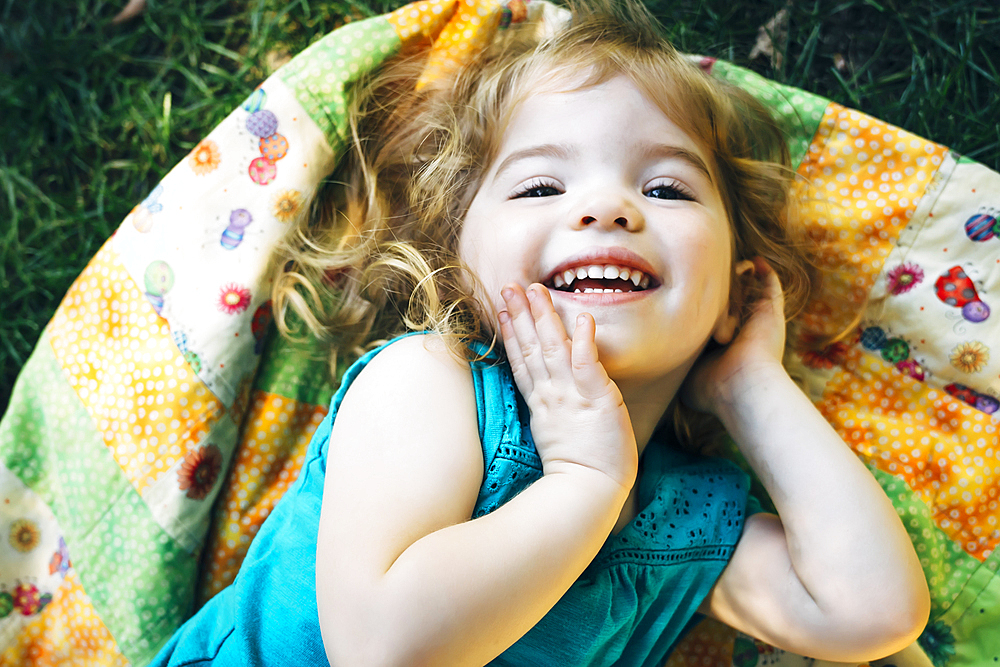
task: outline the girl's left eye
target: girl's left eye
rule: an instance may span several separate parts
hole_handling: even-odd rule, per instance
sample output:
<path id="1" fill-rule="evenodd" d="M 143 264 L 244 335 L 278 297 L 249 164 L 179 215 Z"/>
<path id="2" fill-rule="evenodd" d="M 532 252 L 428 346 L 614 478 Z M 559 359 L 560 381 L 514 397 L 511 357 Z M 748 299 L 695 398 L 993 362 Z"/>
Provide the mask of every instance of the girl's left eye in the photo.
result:
<path id="1" fill-rule="evenodd" d="M 673 182 L 656 184 L 644 192 L 645 196 L 665 200 L 675 200 L 696 201 L 693 193 L 684 186 L 678 182 Z"/>

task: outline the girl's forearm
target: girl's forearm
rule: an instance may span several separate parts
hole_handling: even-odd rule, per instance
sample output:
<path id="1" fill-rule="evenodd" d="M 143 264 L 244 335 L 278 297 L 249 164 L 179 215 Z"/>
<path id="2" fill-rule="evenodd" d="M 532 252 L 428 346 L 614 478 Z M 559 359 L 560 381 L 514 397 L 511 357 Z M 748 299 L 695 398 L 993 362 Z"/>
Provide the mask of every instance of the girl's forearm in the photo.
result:
<path id="1" fill-rule="evenodd" d="M 732 380 L 725 395 L 717 404 L 717 414 L 769 492 L 783 525 L 792 566 L 803 587 L 814 600 L 819 614 L 851 614 L 874 605 L 887 615 L 886 600 L 898 606 L 900 614 L 922 614 L 927 604 L 927 590 L 920 564 L 909 539 L 893 507 L 876 480 L 778 364 Z"/>
<path id="2" fill-rule="evenodd" d="M 351 590 L 328 591 L 330 596 L 357 596 L 323 627 L 333 627 L 327 650 L 333 665 L 482 665 L 495 657 L 531 629 L 571 586 L 598 552 L 612 530 L 628 494 L 595 471 L 582 470 L 577 473 L 548 474 L 491 514 L 428 534 L 408 547 L 377 581 L 355 582 Z"/>

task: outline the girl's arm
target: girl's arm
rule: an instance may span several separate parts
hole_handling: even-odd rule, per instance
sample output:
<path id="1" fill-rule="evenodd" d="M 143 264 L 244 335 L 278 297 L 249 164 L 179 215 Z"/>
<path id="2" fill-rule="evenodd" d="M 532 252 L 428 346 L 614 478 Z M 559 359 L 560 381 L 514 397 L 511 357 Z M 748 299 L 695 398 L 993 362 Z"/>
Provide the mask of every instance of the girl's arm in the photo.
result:
<path id="1" fill-rule="evenodd" d="M 543 459 L 544 476 L 493 513 L 470 521 L 483 476 L 483 460 L 470 370 L 447 354 L 441 341 L 430 336 L 413 337 L 394 344 L 374 358 L 346 393 L 331 434 L 317 554 L 317 603 L 326 651 L 333 665 L 483 665 L 525 634 L 559 599 L 593 559 L 612 530 L 636 475 L 635 441 L 618 392 L 597 362 L 592 319 L 577 330 L 572 348 L 549 303 L 548 309 L 555 321 L 543 317 L 537 328 L 525 293 L 517 287 L 508 306 L 511 317 L 503 326 L 516 378 L 535 415 L 540 395 L 551 399 L 547 409 L 574 427 L 558 434 L 545 432 L 546 415 L 539 413 L 539 451 Z M 526 390 L 522 384 L 529 362 L 539 384 Z M 512 340 L 515 323 L 529 360 Z M 574 376 L 571 360 L 579 361 L 581 372 Z M 602 459 L 586 458 L 591 451 L 600 451 Z"/>
<path id="2" fill-rule="evenodd" d="M 769 492 L 779 515 L 759 514 L 749 517 L 734 556 L 701 609 L 737 629 L 782 648 L 813 657 L 837 661 L 865 661 L 897 652 L 917 638 L 929 616 L 929 596 L 926 582 L 913 547 L 893 507 L 877 482 L 785 372 L 779 361 L 785 338 L 781 292 L 775 274 L 760 260 L 756 269 L 767 282 L 767 297 L 730 347 L 695 370 L 686 388 L 685 399 L 695 407 L 716 413 Z"/>

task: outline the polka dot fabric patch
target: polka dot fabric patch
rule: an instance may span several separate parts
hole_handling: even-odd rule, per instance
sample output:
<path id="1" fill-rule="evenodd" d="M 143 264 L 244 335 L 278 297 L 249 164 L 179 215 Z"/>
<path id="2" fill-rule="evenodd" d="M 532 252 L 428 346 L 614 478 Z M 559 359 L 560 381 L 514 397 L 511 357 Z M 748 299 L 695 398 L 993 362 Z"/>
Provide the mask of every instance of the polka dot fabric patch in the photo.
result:
<path id="1" fill-rule="evenodd" d="M 960 545 L 953 541 L 936 525 L 929 508 L 907 484 L 904 480 L 877 468 L 873 468 L 873 473 L 892 502 L 913 543 L 926 577 L 931 595 L 932 615 L 939 615 L 951 606 L 967 584 L 970 578 L 982 565 L 979 560 L 967 554 Z"/>
<path id="2" fill-rule="evenodd" d="M 1000 578 L 996 575 L 1000 566 L 1000 559 L 994 556 L 976 572 L 951 608 L 928 628 L 942 650 L 933 655 L 942 661 L 947 654 L 949 667 L 975 667 L 1000 664 L 1000 634 L 996 631 L 1000 626 Z"/>
<path id="3" fill-rule="evenodd" d="M 426 2 L 418 2 L 406 5 L 389 14 L 385 17 L 395 30 L 399 37 L 403 46 L 408 47 L 425 40 L 433 40 L 453 17 L 457 10 L 459 14 L 459 19 L 472 26 L 472 15 L 468 14 L 469 7 L 473 2 L 462 3 L 455 0 L 430 0 Z M 484 9 L 484 14 L 489 12 Z M 461 13 L 465 13 L 464 19 Z"/>
<path id="4" fill-rule="evenodd" d="M 242 437 L 225 492 L 217 504 L 212 532 L 206 544 L 206 556 L 200 584 L 199 599 L 202 604 L 231 582 L 239 568 L 253 538 L 260 526 L 297 476 L 304 462 L 306 450 L 313 434 L 327 412 L 327 408 L 298 402 L 278 395 L 256 392 L 242 432 Z"/>
<path id="5" fill-rule="evenodd" d="M 826 110 L 829 101 L 816 95 L 769 80 L 750 70 L 722 61 L 698 58 L 697 61 L 705 67 L 710 67 L 712 75 L 748 91 L 768 108 L 784 132 L 789 145 L 792 166 L 797 168 L 807 153 Z"/>
<path id="6" fill-rule="evenodd" d="M 65 537 L 68 556 L 95 609 L 116 640 L 119 648 L 131 661 L 142 662 L 175 630 L 191 607 L 198 557 L 182 547 L 167 533 L 125 475 L 94 426 L 92 418 L 65 377 L 46 331 L 24 369 L 0 428 L 0 461 L 49 505 Z M 42 427 L 24 427 L 31 422 Z"/>
<path id="7" fill-rule="evenodd" d="M 71 287 L 49 326 L 50 342 L 71 386 L 75 389 L 109 450 L 139 494 L 182 458 L 189 448 L 205 439 L 215 423 L 224 415 L 224 408 L 206 388 L 176 346 L 166 322 L 157 315 L 124 268 L 117 261 L 109 242 L 102 248 Z"/>
<path id="8" fill-rule="evenodd" d="M 881 470 L 901 478 L 928 507 L 937 527 L 966 552 L 982 562 L 992 553 L 1000 540 L 1000 464 L 998 460 L 998 425 L 994 419 L 944 392 L 932 388 L 902 373 L 882 359 L 853 348 L 848 352 L 843 369 L 829 383 L 819 407 L 824 416 L 856 452 Z"/>
<path id="9" fill-rule="evenodd" d="M 38 667 L 127 667 L 130 663 L 120 651 L 112 635 L 101 621 L 73 570 L 70 570 L 63 585 L 38 617 L 32 620 L 22 629 L 15 642 L 0 654 L 0 667 L 22 667 L 29 664 Z"/>
<path id="10" fill-rule="evenodd" d="M 492 38 L 499 20 L 499 2 L 487 0 L 459 0 L 455 2 L 419 3 L 415 6 L 404 7 L 390 15 L 389 19 L 403 40 L 415 41 L 430 38 L 434 41 L 425 70 L 418 84 L 418 88 L 429 83 L 454 70 L 467 60 L 471 54 L 480 49 Z M 445 13 L 444 7 L 450 5 L 452 10 L 450 18 L 435 37 L 435 18 Z"/>
<path id="11" fill-rule="evenodd" d="M 807 306 L 801 320 L 808 335 L 826 337 L 840 334 L 855 320 L 900 233 L 904 229 L 947 152 L 946 148 L 859 112 L 831 103 L 827 109 L 807 153 L 798 170 L 799 179 L 792 193 L 801 204 L 801 217 L 809 235 L 818 245 L 820 267 L 825 274 L 822 292 Z"/>
<path id="12" fill-rule="evenodd" d="M 332 376 L 328 364 L 321 361 L 326 355 L 325 349 L 317 343 L 313 342 L 304 343 L 292 342 L 276 334 L 269 342 L 266 357 L 262 360 L 260 368 L 254 382 L 254 388 L 264 392 L 276 394 L 298 402 L 327 407 L 340 382 Z M 348 365 L 343 358 L 338 361 L 337 378 L 341 377 Z"/>
<path id="13" fill-rule="evenodd" d="M 343 144 L 347 134 L 346 113 L 348 100 L 345 95 L 350 86 L 362 75 L 369 72 L 386 58 L 399 50 L 400 40 L 394 27 L 382 16 L 349 23 L 314 43 L 277 72 L 275 76 L 281 78 L 292 90 L 296 98 L 326 137 L 328 143 L 336 152 Z"/>

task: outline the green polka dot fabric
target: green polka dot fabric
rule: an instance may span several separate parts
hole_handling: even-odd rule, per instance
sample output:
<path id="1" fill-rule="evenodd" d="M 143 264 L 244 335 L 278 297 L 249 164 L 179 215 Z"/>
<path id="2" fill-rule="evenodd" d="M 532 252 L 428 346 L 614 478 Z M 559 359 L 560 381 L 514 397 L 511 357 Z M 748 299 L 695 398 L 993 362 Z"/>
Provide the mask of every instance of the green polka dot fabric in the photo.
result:
<path id="1" fill-rule="evenodd" d="M 826 99 L 807 92 L 771 81 L 749 70 L 724 61 L 715 61 L 711 69 L 712 75 L 748 91 L 770 110 L 785 133 L 788 143 L 793 168 L 797 168 L 806 154 L 826 110 L 828 103 Z"/>
<path id="2" fill-rule="evenodd" d="M 255 389 L 289 398 L 299 402 L 322 406 L 327 406 L 338 385 L 331 376 L 327 359 L 322 346 L 315 342 L 295 343 L 275 334 L 269 342 L 267 355 L 262 361 L 255 383 Z M 335 375 L 338 379 L 346 369 L 340 364 Z"/>
<path id="3" fill-rule="evenodd" d="M 10 405 L 0 426 L 0 462 L 47 503 L 55 517 L 64 540 L 72 545 L 72 563 L 89 597 L 122 652 L 138 665 L 148 661 L 189 612 L 199 558 L 179 548 L 159 526 L 140 495 L 136 493 L 104 445 L 75 392 L 67 385 L 45 334 L 22 371 Z M 32 576 L 28 573 L 14 573 L 20 584 Z"/>
<path id="4" fill-rule="evenodd" d="M 281 69 L 277 75 L 293 90 L 297 99 L 325 135 L 330 146 L 336 150 L 344 142 L 347 132 L 346 114 L 349 91 L 352 84 L 398 51 L 401 42 L 394 28 L 380 16 L 362 21 L 349 23 L 314 43 Z"/>
<path id="5" fill-rule="evenodd" d="M 950 608 L 970 578 L 982 564 L 963 550 L 937 527 L 926 504 L 918 498 L 905 481 L 874 467 L 871 471 L 892 501 L 915 547 L 932 593 L 932 603 L 936 617 Z"/>

